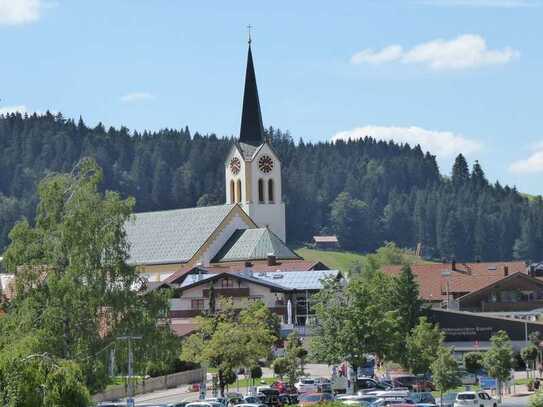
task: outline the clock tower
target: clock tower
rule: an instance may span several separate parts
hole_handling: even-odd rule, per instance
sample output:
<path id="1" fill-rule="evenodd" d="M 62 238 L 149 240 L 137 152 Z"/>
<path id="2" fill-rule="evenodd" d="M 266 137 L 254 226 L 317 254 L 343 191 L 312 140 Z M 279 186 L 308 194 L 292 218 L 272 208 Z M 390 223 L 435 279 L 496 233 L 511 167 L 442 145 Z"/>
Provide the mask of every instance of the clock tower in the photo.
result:
<path id="1" fill-rule="evenodd" d="M 259 227 L 267 227 L 284 242 L 286 238 L 285 215 L 285 205 L 282 200 L 281 163 L 270 143 L 265 137 L 251 49 L 251 39 L 249 44 L 244 93 L 241 126 L 239 138 L 232 147 L 225 162 L 226 200 L 228 204 L 238 203 Z"/>

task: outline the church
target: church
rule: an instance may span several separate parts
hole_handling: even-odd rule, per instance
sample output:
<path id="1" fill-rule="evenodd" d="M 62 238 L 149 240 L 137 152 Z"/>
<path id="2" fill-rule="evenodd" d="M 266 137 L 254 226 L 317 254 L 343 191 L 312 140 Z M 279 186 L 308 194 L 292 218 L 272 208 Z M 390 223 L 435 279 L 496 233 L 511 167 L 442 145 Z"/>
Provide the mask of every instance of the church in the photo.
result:
<path id="1" fill-rule="evenodd" d="M 262 271 L 303 271 L 327 268 L 322 263 L 306 262 L 285 245 L 286 237 L 285 204 L 282 199 L 281 162 L 270 141 L 266 139 L 262 118 L 250 41 L 249 42 L 240 133 L 225 159 L 225 204 L 223 205 L 141 213 L 136 213 L 133 218 L 125 227 L 129 246 L 129 264 L 134 265 L 150 283 L 170 282 L 195 267 L 212 269 L 216 271 L 243 271 L 249 267 Z"/>
<path id="2" fill-rule="evenodd" d="M 320 262 L 305 261 L 285 244 L 286 236 L 285 205 L 282 200 L 281 162 L 270 141 L 266 139 L 263 125 L 250 40 L 249 42 L 240 134 L 225 158 L 225 204 L 221 205 L 135 214 L 132 220 L 125 225 L 129 247 L 129 264 L 134 265 L 146 280 L 145 290 L 173 289 L 169 313 L 170 325 L 176 335 L 185 336 L 197 329 L 195 317 L 218 308 L 216 296 L 229 297 L 237 310 L 254 300 L 261 301 L 280 318 L 284 336 L 294 328 L 303 335 L 309 335 L 308 324 L 312 317 L 310 297 L 322 288 L 324 279 L 342 279 L 340 271 L 330 269 Z"/>

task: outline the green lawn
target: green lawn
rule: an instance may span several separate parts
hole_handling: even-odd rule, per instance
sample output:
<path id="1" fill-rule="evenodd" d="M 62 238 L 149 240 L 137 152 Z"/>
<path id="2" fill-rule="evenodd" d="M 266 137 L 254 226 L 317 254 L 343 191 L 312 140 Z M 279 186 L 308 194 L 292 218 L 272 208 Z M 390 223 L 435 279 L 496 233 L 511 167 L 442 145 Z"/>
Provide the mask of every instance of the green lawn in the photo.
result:
<path id="1" fill-rule="evenodd" d="M 336 269 L 347 273 L 355 264 L 359 264 L 364 262 L 366 256 L 359 253 L 344 251 L 338 251 L 318 250 L 305 247 L 301 247 L 295 250 L 295 252 L 306 260 L 313 261 L 320 261 L 332 269 Z M 406 259 L 413 264 L 419 263 L 428 263 L 428 262 L 408 252 L 403 252 Z"/>
<path id="2" fill-rule="evenodd" d="M 305 260 L 314 261 L 320 261 L 332 269 L 337 269 L 344 272 L 352 268 L 354 264 L 363 262 L 365 256 L 358 253 L 343 251 L 328 251 L 311 249 L 304 247 L 295 250 L 297 254 L 304 258 Z"/>

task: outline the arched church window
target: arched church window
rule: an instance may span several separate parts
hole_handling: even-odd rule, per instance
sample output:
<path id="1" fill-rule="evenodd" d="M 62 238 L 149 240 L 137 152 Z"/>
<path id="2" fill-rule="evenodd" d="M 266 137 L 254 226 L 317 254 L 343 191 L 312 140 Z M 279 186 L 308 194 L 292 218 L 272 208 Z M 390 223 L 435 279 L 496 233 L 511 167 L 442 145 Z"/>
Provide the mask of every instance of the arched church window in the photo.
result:
<path id="1" fill-rule="evenodd" d="M 232 205 L 235 201 L 235 184 L 234 180 L 231 180 L 230 183 L 230 202 Z"/>
<path id="2" fill-rule="evenodd" d="M 274 202 L 274 183 L 272 179 L 271 178 L 268 182 L 268 201 L 270 202 Z"/>
<path id="3" fill-rule="evenodd" d="M 263 203 L 265 201 L 264 194 L 264 181 L 261 179 L 259 179 L 258 182 L 258 199 L 260 203 Z"/>
<path id="4" fill-rule="evenodd" d="M 241 180 L 238 180 L 237 183 L 237 197 L 236 201 L 239 203 L 243 202 L 242 201 L 242 189 Z"/>

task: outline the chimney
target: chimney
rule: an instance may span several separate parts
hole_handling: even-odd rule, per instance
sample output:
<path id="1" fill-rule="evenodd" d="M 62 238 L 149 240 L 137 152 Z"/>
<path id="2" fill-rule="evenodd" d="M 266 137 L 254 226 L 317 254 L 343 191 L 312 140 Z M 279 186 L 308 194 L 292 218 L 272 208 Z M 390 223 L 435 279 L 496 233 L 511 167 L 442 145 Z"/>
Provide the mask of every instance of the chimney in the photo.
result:
<path id="1" fill-rule="evenodd" d="M 268 253 L 267 258 L 267 262 L 268 266 L 275 266 L 277 264 L 276 259 L 276 257 L 274 253 Z"/>
<path id="2" fill-rule="evenodd" d="M 505 265 L 504 268 L 504 277 L 507 277 L 509 274 L 509 269 L 507 265 Z"/>
<path id="3" fill-rule="evenodd" d="M 198 273 L 197 281 L 201 281 L 202 279 L 202 262 L 201 264 L 200 262 L 196 264 L 196 266 Z"/>
<path id="4" fill-rule="evenodd" d="M 244 265 L 244 270 L 243 272 L 247 275 L 252 276 L 252 263 L 250 261 L 246 261 Z"/>

